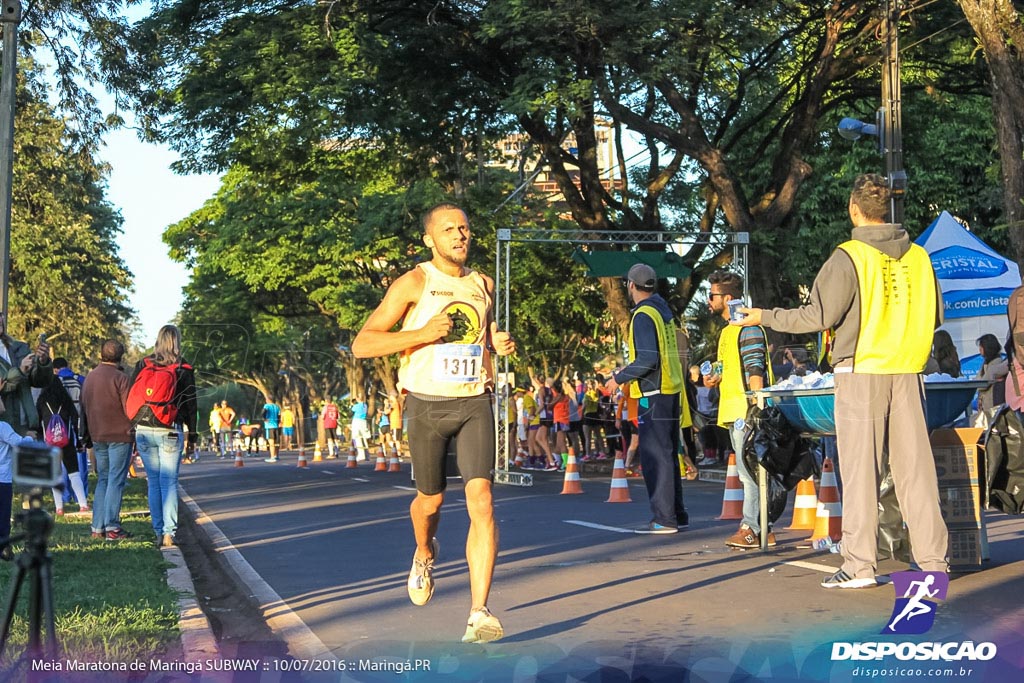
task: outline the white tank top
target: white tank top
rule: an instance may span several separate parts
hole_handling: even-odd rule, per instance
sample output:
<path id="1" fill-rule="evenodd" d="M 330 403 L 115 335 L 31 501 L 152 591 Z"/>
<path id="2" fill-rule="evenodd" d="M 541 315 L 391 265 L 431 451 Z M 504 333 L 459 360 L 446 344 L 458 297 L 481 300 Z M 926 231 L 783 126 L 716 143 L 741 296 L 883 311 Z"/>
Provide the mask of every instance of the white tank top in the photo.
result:
<path id="1" fill-rule="evenodd" d="M 406 351 L 401 358 L 398 374 L 400 390 L 418 394 L 451 397 L 463 397 L 480 395 L 493 387 L 490 351 L 486 348 L 487 316 L 491 303 L 483 278 L 479 273 L 469 270 L 462 278 L 445 275 L 430 262 L 418 264 L 426 277 L 421 297 L 404 318 L 401 330 L 421 329 L 430 319 L 443 311 L 453 318 L 452 332 L 439 341 Z"/>

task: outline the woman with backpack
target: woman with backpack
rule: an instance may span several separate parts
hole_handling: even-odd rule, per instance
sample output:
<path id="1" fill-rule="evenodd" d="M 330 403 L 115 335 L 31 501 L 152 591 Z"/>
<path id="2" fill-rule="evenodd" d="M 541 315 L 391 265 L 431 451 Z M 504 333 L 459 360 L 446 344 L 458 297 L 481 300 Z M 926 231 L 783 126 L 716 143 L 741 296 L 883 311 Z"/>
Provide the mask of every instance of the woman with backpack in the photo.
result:
<path id="1" fill-rule="evenodd" d="M 72 399 L 58 375 L 54 375 L 51 383 L 41 391 L 36 401 L 36 409 L 40 419 L 39 427 L 46 443 L 60 449 L 63 466 L 68 475 L 75 498 L 79 503 L 79 512 L 90 512 L 82 474 L 79 469 L 77 446 L 78 442 L 84 442 L 85 436 L 77 433 L 79 423 L 79 414 Z M 53 488 L 56 516 L 64 515 L 64 497 L 61 488 Z"/>
<path id="2" fill-rule="evenodd" d="M 184 439 L 183 425 L 188 431 L 188 454 L 193 453 L 198 435 L 198 419 L 194 373 L 192 367 L 183 361 L 180 353 L 181 337 L 177 326 L 165 325 L 159 330 L 152 354 L 142 359 L 134 368 L 125 411 L 136 426 L 136 445 L 147 474 L 149 507 L 158 547 L 174 547 L 178 518 L 178 475 Z"/>

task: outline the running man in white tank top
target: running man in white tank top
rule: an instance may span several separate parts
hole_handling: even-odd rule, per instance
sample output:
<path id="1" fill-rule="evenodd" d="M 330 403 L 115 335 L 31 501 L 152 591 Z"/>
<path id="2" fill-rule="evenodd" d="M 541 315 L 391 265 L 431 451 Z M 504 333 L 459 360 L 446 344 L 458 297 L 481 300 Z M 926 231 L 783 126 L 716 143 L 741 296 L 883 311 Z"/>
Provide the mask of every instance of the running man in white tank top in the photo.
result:
<path id="1" fill-rule="evenodd" d="M 409 509 L 417 545 L 407 587 L 412 603 L 424 606 L 430 599 L 434 590 L 433 568 L 439 549 L 436 537 L 446 483 L 445 458 L 450 441 L 457 436 L 457 461 L 463 481 L 470 523 L 466 546 L 472 598 L 469 622 L 462 642 L 490 642 L 503 636 L 502 624 L 486 609 L 498 548 L 498 534 L 492 503 L 492 468 L 494 460 L 493 375 L 491 352 L 507 356 L 515 352 L 515 344 L 508 332 L 499 332 L 492 318 L 493 279 L 465 267 L 471 239 L 467 216 L 457 205 L 446 203 L 432 208 L 423 215 L 424 241 L 433 258 L 401 276 L 390 287 L 351 345 L 355 357 L 364 358 L 401 354 L 398 385 L 404 394 L 410 454 L 416 478 L 417 494 Z M 401 320 L 401 330 L 392 331 Z"/>

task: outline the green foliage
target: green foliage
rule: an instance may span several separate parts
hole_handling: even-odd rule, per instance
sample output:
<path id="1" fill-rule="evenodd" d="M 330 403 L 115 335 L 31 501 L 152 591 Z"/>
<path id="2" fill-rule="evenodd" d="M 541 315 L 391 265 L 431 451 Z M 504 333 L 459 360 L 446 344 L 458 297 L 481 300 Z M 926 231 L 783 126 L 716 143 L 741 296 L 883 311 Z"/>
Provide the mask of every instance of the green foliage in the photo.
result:
<path id="1" fill-rule="evenodd" d="M 129 517 L 130 512 L 148 510 L 145 479 L 128 479 L 121 513 L 127 517 L 123 527 L 136 537 L 116 543 L 90 538 L 90 516 L 70 514 L 56 518 L 49 542 L 53 563 L 54 610 L 57 639 L 64 651 L 81 661 L 130 662 L 159 658 L 176 647 L 179 641 L 177 597 L 165 582 L 166 563 L 153 543 L 152 528 L 148 521 Z M 23 587 L 12 625 L 8 652 L 22 652 L 27 640 L 28 582 Z M 0 585 L 8 586 L 14 564 L 0 562 Z M 17 671 L 8 669 L 10 680 L 22 680 Z M 111 577 L 131 577 L 120 580 Z"/>
<path id="2" fill-rule="evenodd" d="M 852 174 L 880 166 L 867 145 L 837 144 L 829 132 L 844 112 L 872 112 L 878 106 L 879 14 L 875 5 L 754 1 L 741 3 L 512 0 L 483 3 L 424 3 L 417 0 L 211 4 L 181 0 L 162 4 L 133 34 L 133 59 L 150 67 L 129 72 L 123 82 L 137 95 L 149 130 L 184 152 L 184 167 L 231 169 L 223 196 L 171 243 L 185 255 L 193 238 L 209 243 L 197 264 L 236 279 L 270 315 L 324 315 L 341 329 L 357 329 L 391 280 L 421 256 L 414 218 L 425 196 L 453 195 L 472 205 L 478 248 L 488 249 L 486 225 L 512 225 L 508 211 L 502 220 L 484 218 L 508 185 L 484 168 L 494 136 L 514 126 L 524 132 L 565 193 L 565 209 L 584 230 L 743 231 L 752 235 L 750 286 L 759 304 L 795 303 L 826 255 L 847 231 L 843 194 Z M 902 22 L 907 163 L 913 182 L 907 221 L 922 221 L 930 205 L 953 204 L 954 187 L 974 183 L 979 202 L 962 204 L 984 222 L 995 179 L 991 172 L 991 129 L 966 130 L 984 72 L 950 6 L 920 6 Z M 621 292 L 584 285 L 549 289 L 535 285 L 579 271 L 548 249 L 523 249 L 514 261 L 514 295 L 531 303 L 512 317 L 525 355 L 562 367 L 611 329 L 591 302 L 605 297 L 621 319 Z M 634 168 L 621 192 L 602 186 L 593 124 L 603 116 L 643 137 L 642 166 Z M 695 273 L 669 298 L 683 311 L 707 272 L 730 263 L 730 249 L 711 239 L 712 247 L 695 247 L 684 257 Z M 958 122 L 936 137 L 931 111 L 949 111 Z M 258 263 L 237 246 L 244 242 L 261 253 Z M 306 251 L 294 255 L 287 244 L 301 237 Z M 575 135 L 575 152 L 563 144 L 569 132 Z M 561 334 L 546 337 L 553 317 Z M 911 117 L 929 121 L 924 135 Z M 934 162 L 957 155 L 958 163 Z"/>
<path id="3" fill-rule="evenodd" d="M 127 293 L 131 286 L 131 275 L 116 252 L 122 220 L 118 212 L 104 199 L 105 169 L 89 152 L 75 146 L 65 120 L 60 118 L 41 94 L 43 73 L 29 60 L 22 60 L 16 108 L 9 304 L 10 309 L 9 332 L 13 337 L 33 343 L 39 333 L 49 333 L 56 354 L 67 357 L 75 369 L 97 358 L 98 343 L 108 337 L 126 338 L 133 311 L 127 306 Z"/>

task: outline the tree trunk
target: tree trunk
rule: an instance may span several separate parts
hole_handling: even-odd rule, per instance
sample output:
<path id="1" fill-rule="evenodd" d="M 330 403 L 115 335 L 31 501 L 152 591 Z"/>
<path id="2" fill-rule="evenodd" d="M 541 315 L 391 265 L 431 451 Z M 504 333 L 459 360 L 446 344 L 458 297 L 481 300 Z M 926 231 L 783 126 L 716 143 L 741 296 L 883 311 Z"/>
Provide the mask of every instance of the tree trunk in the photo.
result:
<path id="1" fill-rule="evenodd" d="M 1019 14 L 1009 0 L 957 0 L 982 46 L 992 80 L 992 101 L 1000 149 L 1005 221 L 1016 261 L 1024 267 L 1024 105 L 1024 25 Z"/>

